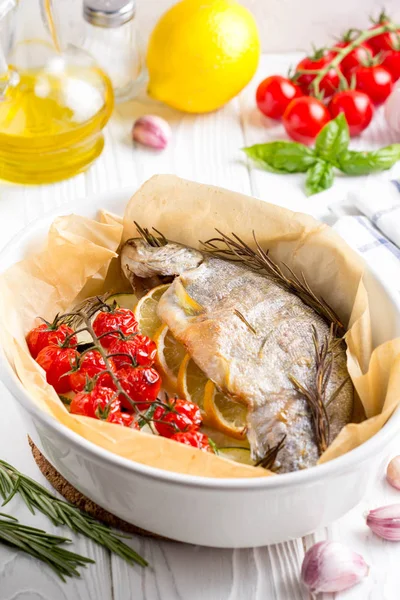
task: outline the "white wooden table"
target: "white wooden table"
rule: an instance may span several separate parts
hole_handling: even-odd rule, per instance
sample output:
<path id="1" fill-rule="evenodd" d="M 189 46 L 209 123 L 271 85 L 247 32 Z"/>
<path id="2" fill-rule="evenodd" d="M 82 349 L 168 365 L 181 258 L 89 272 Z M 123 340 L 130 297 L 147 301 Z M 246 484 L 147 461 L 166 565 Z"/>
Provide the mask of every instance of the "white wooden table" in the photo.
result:
<path id="1" fill-rule="evenodd" d="M 132 545 L 148 559 L 151 566 L 146 569 L 131 567 L 81 537 L 71 535 L 77 552 L 93 557 L 97 563 L 82 571 L 82 578 L 70 580 L 64 585 L 49 569 L 26 556 L 0 546 L 0 600 L 298 600 L 310 597 L 299 585 L 298 577 L 305 550 L 316 541 L 329 538 L 344 542 L 362 554 L 371 567 L 369 577 L 359 586 L 340 596 L 347 600 L 397 600 L 400 596 L 400 544 L 385 542 L 371 535 L 363 522 L 366 509 L 400 501 L 400 492 L 391 489 L 385 481 L 382 467 L 382 478 L 374 483 L 370 493 L 360 505 L 332 526 L 305 538 L 274 546 L 248 550 L 219 550 L 151 540 L 133 536 Z M 267 123 L 254 108 L 254 88 L 260 79 L 273 72 L 286 72 L 288 61 L 297 57 L 264 56 L 255 80 L 241 95 L 219 112 L 205 116 L 184 115 L 144 99 L 118 107 L 106 133 L 106 146 L 103 154 L 88 172 L 62 183 L 38 187 L 0 186 L 0 247 L 23 226 L 56 206 L 67 214 L 69 202 L 77 198 L 126 186 L 136 187 L 155 173 L 174 173 L 185 178 L 217 185 L 248 194 L 298 210 L 306 211 L 329 221 L 328 203 L 343 196 L 350 187 L 360 185 L 360 180 L 339 178 L 333 189 L 311 199 L 306 199 L 301 189 L 302 176 L 281 176 L 255 170 L 246 163 L 239 149 L 247 144 L 281 138 L 282 128 Z M 0 456 L 39 481 L 45 483 L 30 453 L 23 424 L 14 400 L 0 382 Z M 137 116 L 152 112 L 167 118 L 173 127 L 173 141 L 162 154 L 134 147 L 130 141 L 130 127 Z M 25 523 L 56 531 L 43 515 L 32 516 L 16 499 L 5 508 Z M 372 147 L 378 138 L 383 121 L 379 121 L 357 144 Z M 400 438 L 397 447 L 383 449 L 383 460 L 400 452 Z M 334 595 L 325 595 L 324 600 L 332 599 Z M 388 133 L 387 143 L 394 141 Z"/>

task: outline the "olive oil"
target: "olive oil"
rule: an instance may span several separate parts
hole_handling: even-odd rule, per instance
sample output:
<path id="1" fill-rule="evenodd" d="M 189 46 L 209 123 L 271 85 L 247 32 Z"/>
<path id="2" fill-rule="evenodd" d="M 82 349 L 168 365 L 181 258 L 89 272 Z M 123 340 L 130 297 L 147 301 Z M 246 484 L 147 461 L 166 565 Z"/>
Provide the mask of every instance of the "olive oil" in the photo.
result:
<path id="1" fill-rule="evenodd" d="M 46 183 L 68 178 L 82 171 L 101 153 L 104 143 L 102 131 L 111 114 L 113 107 L 113 94 L 110 81 L 102 71 L 94 66 L 80 65 L 78 61 L 70 65 L 60 57 L 55 57 L 44 68 L 20 70 L 15 67 L 13 72 L 15 83 L 8 86 L 0 103 L 0 179 L 21 183 Z"/>

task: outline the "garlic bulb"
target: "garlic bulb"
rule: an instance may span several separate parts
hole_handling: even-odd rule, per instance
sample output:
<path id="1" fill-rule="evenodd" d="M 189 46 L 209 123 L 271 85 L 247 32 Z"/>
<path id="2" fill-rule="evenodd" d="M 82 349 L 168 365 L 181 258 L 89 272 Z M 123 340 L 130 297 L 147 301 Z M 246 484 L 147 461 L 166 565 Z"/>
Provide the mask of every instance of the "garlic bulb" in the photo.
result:
<path id="1" fill-rule="evenodd" d="M 157 149 L 164 149 L 167 145 L 171 137 L 171 129 L 168 123 L 160 117 L 152 115 L 149 115 L 138 118 L 135 122 L 132 129 L 132 139 L 146 146 Z"/>
<path id="2" fill-rule="evenodd" d="M 301 579 L 311 592 L 317 593 L 322 592 L 339 592 L 347 589 L 357 584 L 368 574 L 369 568 L 362 557 L 339 542 L 324 541 L 314 544 L 306 553 L 303 562 L 301 572 Z"/>
<path id="3" fill-rule="evenodd" d="M 391 486 L 395 488 L 400 490 L 400 456 L 396 456 L 396 457 L 392 459 L 388 465 L 386 474 L 387 480 Z"/>
<path id="4" fill-rule="evenodd" d="M 367 516 L 366 521 L 367 524 L 374 533 L 385 540 L 396 541 L 400 541 L 400 504 L 393 504 L 387 506 L 381 507 L 370 511 Z"/>
<path id="5" fill-rule="evenodd" d="M 390 95 L 387 100 L 385 106 L 385 117 L 390 129 L 399 134 L 399 140 L 400 138 L 400 87 L 399 82 L 395 87 Z"/>

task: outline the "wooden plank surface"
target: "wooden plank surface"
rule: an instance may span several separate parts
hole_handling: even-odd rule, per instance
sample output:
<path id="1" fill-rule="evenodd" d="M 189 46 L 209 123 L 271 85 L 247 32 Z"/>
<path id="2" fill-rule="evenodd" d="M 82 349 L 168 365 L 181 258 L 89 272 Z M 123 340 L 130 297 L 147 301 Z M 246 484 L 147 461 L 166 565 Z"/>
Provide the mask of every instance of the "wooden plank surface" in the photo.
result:
<path id="1" fill-rule="evenodd" d="M 151 567 L 146 570 L 129 566 L 81 538 L 73 537 L 75 550 L 96 558 L 96 564 L 83 571 L 82 579 L 62 584 L 49 570 L 29 558 L 0 546 L 0 600 L 204 600 L 301 600 L 310 598 L 297 582 L 304 551 L 316 540 L 331 538 L 347 543 L 362 554 L 371 566 L 370 576 L 364 583 L 339 597 L 348 600 L 397 600 L 399 596 L 399 576 L 400 545 L 384 542 L 369 534 L 362 514 L 369 508 L 400 500 L 400 492 L 392 491 L 384 480 L 374 482 L 370 492 L 362 504 L 329 528 L 304 539 L 264 548 L 243 550 L 220 550 L 133 538 L 131 543 L 149 560 Z M 145 99 L 119 106 L 106 134 L 106 147 L 102 156 L 88 172 L 68 181 L 41 187 L 0 186 L 0 246 L 4 245 L 20 228 L 56 206 L 67 214 L 69 204 L 77 198 L 127 186 L 138 186 L 154 173 L 175 173 L 183 177 L 222 186 L 327 218 L 329 202 L 345 195 L 351 187 L 359 185 L 360 180 L 340 180 L 334 189 L 308 201 L 303 197 L 300 176 L 284 177 L 256 170 L 248 164 L 240 150 L 243 145 L 282 136 L 282 129 L 262 118 L 254 108 L 254 88 L 259 79 L 275 71 L 285 72 L 289 62 L 298 56 L 263 57 L 258 76 L 240 96 L 219 112 L 205 116 L 183 115 Z M 1 384 L 0 456 L 35 478 L 44 481 L 32 459 L 26 442 L 24 424 L 14 401 Z M 130 140 L 130 128 L 135 117 L 148 113 L 156 113 L 168 119 L 173 129 L 173 143 L 161 154 L 142 148 L 134 148 Z M 42 516 L 33 517 L 15 500 L 6 508 L 27 523 L 55 530 Z M 374 129 L 357 146 L 378 144 L 387 133 L 383 121 L 379 119 Z M 400 443 L 383 451 L 383 459 L 400 451 Z M 332 600 L 334 596 L 325 594 L 323 600 Z"/>

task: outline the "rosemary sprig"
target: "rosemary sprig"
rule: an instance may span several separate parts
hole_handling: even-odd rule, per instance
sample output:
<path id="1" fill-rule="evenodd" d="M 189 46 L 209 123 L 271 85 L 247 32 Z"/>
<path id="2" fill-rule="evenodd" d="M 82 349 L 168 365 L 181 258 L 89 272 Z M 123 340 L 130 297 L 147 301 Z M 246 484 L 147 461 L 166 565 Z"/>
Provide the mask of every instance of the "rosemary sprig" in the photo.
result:
<path id="1" fill-rule="evenodd" d="M 83 323 L 83 315 L 89 319 L 90 319 L 101 309 L 110 311 L 112 308 L 106 302 L 107 298 L 113 293 L 106 293 L 100 296 L 94 296 L 84 300 L 74 308 L 73 312 L 57 315 L 55 318 L 59 326 L 62 323 L 68 325 L 74 329 L 74 335 L 86 330 L 85 327 L 79 329 Z"/>
<path id="2" fill-rule="evenodd" d="M 6 545 L 16 548 L 46 563 L 65 582 L 65 577 L 81 577 L 77 567 L 84 567 L 90 563 L 96 562 L 89 558 L 71 552 L 60 546 L 65 543 L 69 543 L 72 541 L 66 538 L 49 534 L 42 530 L 21 524 L 14 517 L 0 512 L 0 541 Z"/>
<path id="3" fill-rule="evenodd" d="M 161 247 L 167 244 L 169 242 L 162 233 L 153 227 L 153 231 L 154 231 L 160 236 L 158 237 L 154 236 L 150 231 L 150 230 L 146 228 L 142 228 L 135 220 L 134 223 L 140 236 L 152 247 Z"/>
<path id="4" fill-rule="evenodd" d="M 272 470 L 278 454 L 280 450 L 284 447 L 284 443 L 287 436 L 286 437 L 286 433 L 276 445 L 269 448 L 268 449 L 263 458 L 262 458 L 255 463 L 255 466 L 261 466 L 266 469 Z"/>
<path id="5" fill-rule="evenodd" d="M 256 250 L 254 250 L 234 233 L 229 236 L 216 229 L 216 231 L 221 237 L 211 239 L 202 243 L 206 250 L 222 258 L 233 260 L 244 263 L 248 267 L 254 271 L 266 273 L 273 281 L 284 289 L 296 295 L 306 304 L 312 308 L 329 323 L 333 323 L 335 327 L 335 335 L 344 335 L 345 329 L 336 313 L 323 298 L 319 297 L 312 291 L 303 274 L 300 279 L 287 264 L 282 265 L 289 271 L 287 276 L 269 255 L 268 251 L 262 249 L 256 238 L 254 231 L 253 234 Z"/>
<path id="6" fill-rule="evenodd" d="M 127 536 L 114 532 L 105 525 L 100 523 L 67 502 L 58 498 L 52 494 L 44 487 L 19 471 L 5 461 L 0 460 L 0 496 L 4 499 L 3 506 L 7 504 L 16 494 L 20 495 L 31 512 L 35 515 L 35 508 L 46 515 L 55 526 L 66 525 L 73 531 L 84 535 L 105 548 L 121 557 L 129 563 L 136 563 L 142 566 L 147 566 L 148 562 L 121 540 Z"/>
<path id="7" fill-rule="evenodd" d="M 313 340 L 315 351 L 315 360 L 316 368 L 315 381 L 312 387 L 303 386 L 294 376 L 288 376 L 295 387 L 306 399 L 310 410 L 315 432 L 318 449 L 320 455 L 326 450 L 329 445 L 330 439 L 330 426 L 327 408 L 326 392 L 332 371 L 334 362 L 334 350 L 341 340 L 335 339 L 334 335 L 333 326 L 331 326 L 330 331 L 320 345 L 318 335 L 315 327 L 313 325 Z M 335 398 L 347 380 L 347 378 L 334 393 Z"/>

